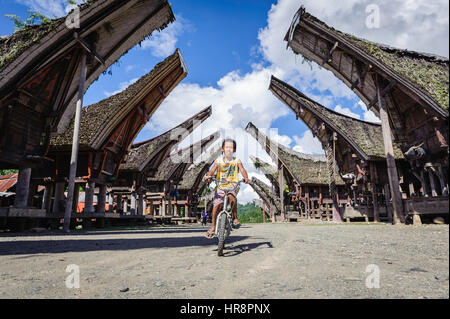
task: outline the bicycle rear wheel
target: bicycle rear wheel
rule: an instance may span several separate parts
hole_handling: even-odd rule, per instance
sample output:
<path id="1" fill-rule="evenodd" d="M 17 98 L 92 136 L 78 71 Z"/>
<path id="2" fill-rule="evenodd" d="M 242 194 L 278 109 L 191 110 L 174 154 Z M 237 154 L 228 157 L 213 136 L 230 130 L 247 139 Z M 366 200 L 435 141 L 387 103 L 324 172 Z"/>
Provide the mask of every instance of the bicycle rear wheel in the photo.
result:
<path id="1" fill-rule="evenodd" d="M 225 235 L 226 229 L 227 217 L 226 213 L 224 213 L 219 216 L 218 229 L 218 256 L 223 256 L 223 252 L 225 241 Z"/>

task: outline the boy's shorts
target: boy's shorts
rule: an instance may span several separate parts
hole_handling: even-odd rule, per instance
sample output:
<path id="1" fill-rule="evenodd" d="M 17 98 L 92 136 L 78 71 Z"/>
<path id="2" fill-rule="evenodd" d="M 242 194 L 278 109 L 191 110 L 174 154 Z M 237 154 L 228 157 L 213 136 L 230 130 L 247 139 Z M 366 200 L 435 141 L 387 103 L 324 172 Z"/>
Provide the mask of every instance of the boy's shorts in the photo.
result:
<path id="1" fill-rule="evenodd" d="M 226 194 L 225 191 L 221 190 L 222 189 L 217 189 L 215 192 L 213 202 L 213 207 L 215 207 L 224 202 L 224 198 Z M 239 187 L 238 187 L 233 191 L 229 192 L 229 194 L 232 194 L 237 200 L 237 195 L 239 191 Z"/>

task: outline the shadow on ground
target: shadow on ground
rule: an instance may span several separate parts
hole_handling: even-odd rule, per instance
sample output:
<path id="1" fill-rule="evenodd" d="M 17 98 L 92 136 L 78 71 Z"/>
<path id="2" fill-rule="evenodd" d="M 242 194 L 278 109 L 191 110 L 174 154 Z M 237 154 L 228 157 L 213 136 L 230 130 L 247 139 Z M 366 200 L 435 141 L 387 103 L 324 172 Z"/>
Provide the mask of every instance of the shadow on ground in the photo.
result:
<path id="1" fill-rule="evenodd" d="M 78 239 L 56 240 L 30 240 L 22 241 L 0 242 L 0 256 L 12 255 L 33 254 L 47 254 L 73 252 L 104 251 L 127 250 L 141 249 L 164 248 L 189 247 L 198 246 L 213 246 L 217 245 L 217 240 L 213 240 L 202 237 L 170 237 L 166 238 L 141 238 L 129 239 L 125 238 L 109 239 Z M 227 244 L 242 241 L 248 239 L 248 236 L 233 236 L 227 239 Z"/>

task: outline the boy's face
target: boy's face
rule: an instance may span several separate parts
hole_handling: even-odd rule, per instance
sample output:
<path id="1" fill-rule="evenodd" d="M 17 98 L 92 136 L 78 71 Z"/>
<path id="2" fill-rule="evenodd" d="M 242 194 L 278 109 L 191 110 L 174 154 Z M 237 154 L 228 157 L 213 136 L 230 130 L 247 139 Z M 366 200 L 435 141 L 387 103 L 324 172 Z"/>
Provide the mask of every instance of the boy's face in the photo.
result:
<path id="1" fill-rule="evenodd" d="M 223 149 L 223 151 L 226 157 L 231 157 L 233 155 L 234 151 L 233 142 L 227 142 L 229 141 L 225 142 Z"/>

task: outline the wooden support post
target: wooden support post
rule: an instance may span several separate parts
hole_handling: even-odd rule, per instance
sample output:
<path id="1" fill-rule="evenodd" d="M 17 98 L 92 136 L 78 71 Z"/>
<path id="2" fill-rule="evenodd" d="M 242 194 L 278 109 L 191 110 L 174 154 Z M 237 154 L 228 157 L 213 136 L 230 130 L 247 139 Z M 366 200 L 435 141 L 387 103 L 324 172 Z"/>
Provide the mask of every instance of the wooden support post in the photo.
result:
<path id="1" fill-rule="evenodd" d="M 99 185 L 99 192 L 97 198 L 97 213 L 105 213 L 106 198 L 107 186 L 102 184 L 103 185 Z"/>
<path id="2" fill-rule="evenodd" d="M 135 215 L 136 213 L 137 194 L 136 193 L 134 190 L 131 194 L 131 196 L 130 211 L 131 215 Z"/>
<path id="3" fill-rule="evenodd" d="M 145 215 L 144 206 L 144 196 L 142 193 L 138 195 L 138 215 Z"/>
<path id="4" fill-rule="evenodd" d="M 31 168 L 21 168 L 18 174 L 18 178 L 16 186 L 16 195 L 15 199 L 14 206 L 18 208 L 23 208 L 28 206 L 28 201 L 30 184 L 31 172 Z"/>
<path id="5" fill-rule="evenodd" d="M 65 182 L 57 182 L 55 186 L 55 190 L 54 199 L 52 210 L 53 213 L 58 213 L 60 212 L 61 204 L 64 199 L 64 196 Z"/>
<path id="6" fill-rule="evenodd" d="M 425 174 L 426 174 L 425 170 L 421 170 L 420 172 L 420 176 L 422 187 L 422 194 L 424 197 L 428 197 L 429 192 L 427 183 L 426 182 Z"/>
<path id="7" fill-rule="evenodd" d="M 77 213 L 78 204 L 79 198 L 79 190 L 80 186 L 79 184 L 75 184 L 74 189 L 73 202 L 72 207 L 72 211 L 76 213 Z"/>
<path id="8" fill-rule="evenodd" d="M 443 173 L 442 166 L 439 165 L 437 168 L 437 173 L 441 186 L 441 191 L 443 196 L 445 196 L 449 195 L 448 189 L 448 185 L 446 175 Z"/>
<path id="9" fill-rule="evenodd" d="M 78 88 L 78 97 L 76 105 L 76 109 L 74 123 L 73 139 L 70 166 L 68 192 L 64 220 L 64 231 L 68 233 L 70 230 L 70 222 L 72 210 L 73 197 L 75 180 L 76 175 L 78 154 L 79 144 L 79 134 L 81 118 L 81 114 L 83 101 L 84 90 L 86 75 L 86 54 L 83 49 L 82 53 L 80 65 L 80 76 Z"/>
<path id="10" fill-rule="evenodd" d="M 390 126 L 389 119 L 386 107 L 384 97 L 381 92 L 381 87 L 382 83 L 377 73 L 377 90 L 379 110 L 380 118 L 381 122 L 384 145 L 387 164 L 389 184 L 390 188 L 393 207 L 393 224 L 397 224 L 401 222 L 401 218 L 403 215 L 403 211 L 400 190 L 399 185 L 399 181 L 395 159 L 393 149 L 392 135 Z"/>
<path id="11" fill-rule="evenodd" d="M 109 192 L 107 198 L 108 196 L 108 212 L 113 212 L 114 210 L 113 206 L 114 204 L 114 194 L 111 192 Z"/>
<path id="12" fill-rule="evenodd" d="M 45 185 L 45 188 L 43 198 L 42 209 L 45 209 L 47 213 L 50 211 L 50 207 L 52 194 L 54 189 L 54 184 L 52 183 Z"/>
<path id="13" fill-rule="evenodd" d="M 337 193 L 336 187 L 335 174 L 336 176 L 335 165 L 336 167 L 335 160 L 335 150 L 336 132 L 328 132 L 327 151 L 327 159 L 328 171 L 329 185 L 330 195 L 332 199 L 333 219 L 334 222 L 342 222 L 339 210 L 338 191 Z"/>
<path id="14" fill-rule="evenodd" d="M 166 202 L 165 198 L 162 198 L 161 211 L 160 209 L 161 213 L 161 216 L 166 216 Z"/>
<path id="15" fill-rule="evenodd" d="M 143 196 L 143 214 L 144 216 L 147 215 L 147 200 L 145 195 L 141 195 Z"/>
<path id="16" fill-rule="evenodd" d="M 388 219 L 392 224 L 393 220 L 393 216 L 392 211 L 393 210 L 389 209 L 390 203 L 390 193 L 389 186 L 390 185 L 386 184 L 384 186 L 385 197 L 386 205 L 386 209 L 388 217 Z"/>
<path id="17" fill-rule="evenodd" d="M 128 213 L 128 197 L 127 195 L 123 197 L 123 211 L 124 213 Z"/>
<path id="18" fill-rule="evenodd" d="M 279 166 L 278 173 L 279 181 L 280 201 L 281 217 L 282 221 L 285 221 L 285 216 L 284 197 L 284 175 L 283 171 L 284 171 L 282 163 L 280 161 Z"/>
<path id="19" fill-rule="evenodd" d="M 434 175 L 431 169 L 429 169 L 427 170 L 428 174 L 430 183 L 431 192 L 431 196 L 433 197 L 437 196 L 436 186 L 433 174 Z"/>
<path id="20" fill-rule="evenodd" d="M 84 212 L 87 213 L 93 213 L 95 210 L 93 204 L 94 200 L 95 182 L 89 181 L 88 180 L 85 190 L 85 203 Z"/>

